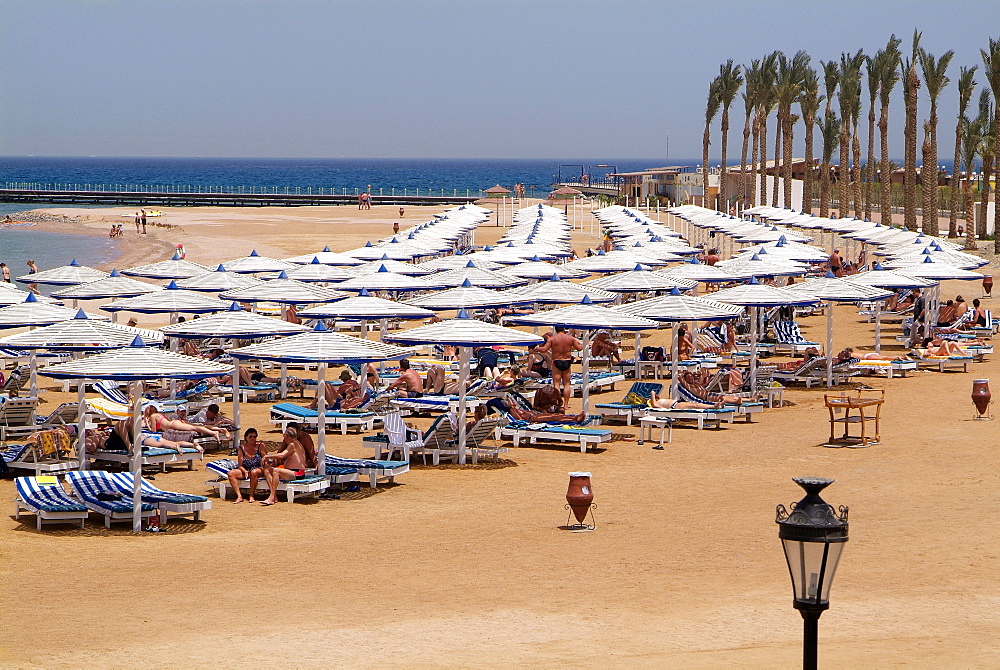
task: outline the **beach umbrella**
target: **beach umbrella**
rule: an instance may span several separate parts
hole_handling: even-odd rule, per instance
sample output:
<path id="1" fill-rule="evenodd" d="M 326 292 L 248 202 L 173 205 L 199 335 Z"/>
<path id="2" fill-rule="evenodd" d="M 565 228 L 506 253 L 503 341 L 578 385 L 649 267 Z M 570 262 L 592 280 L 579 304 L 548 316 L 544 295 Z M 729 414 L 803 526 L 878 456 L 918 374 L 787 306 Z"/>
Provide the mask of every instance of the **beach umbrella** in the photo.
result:
<path id="1" fill-rule="evenodd" d="M 200 292 L 190 290 L 180 289 L 175 282 L 171 281 L 164 290 L 121 300 L 101 306 L 102 310 L 110 312 L 127 311 L 146 314 L 167 313 L 174 315 L 179 313 L 194 314 L 203 314 L 221 311 L 228 307 L 228 303 Z"/>
<path id="2" fill-rule="evenodd" d="M 753 277 L 775 276 L 796 276 L 805 274 L 809 269 L 805 264 L 786 259 L 774 258 L 768 255 L 755 254 L 748 258 L 737 258 L 719 262 L 714 266 L 735 275 L 749 275 Z"/>
<path id="3" fill-rule="evenodd" d="M 117 298 L 131 297 L 161 291 L 161 287 L 119 275 L 118 270 L 113 270 L 109 276 L 90 282 L 57 290 L 52 293 L 55 298 L 75 300 L 88 299 Z"/>
<path id="4" fill-rule="evenodd" d="M 284 272 L 280 272 L 279 278 L 252 285 L 227 291 L 220 294 L 221 298 L 243 302 L 273 302 L 285 304 L 307 304 L 333 302 L 349 296 L 341 291 L 287 278 Z"/>
<path id="5" fill-rule="evenodd" d="M 406 304 L 437 311 L 458 310 L 458 309 L 496 307 L 518 304 L 527 304 L 533 301 L 517 295 L 511 295 L 511 292 L 502 292 L 490 289 L 473 286 L 469 281 L 465 281 L 461 286 L 407 300 Z"/>
<path id="6" fill-rule="evenodd" d="M 459 462 L 464 464 L 466 460 L 466 416 L 467 402 L 465 390 L 470 371 L 471 350 L 476 346 L 524 346 L 543 343 L 543 339 L 535 335 L 493 324 L 471 319 L 465 311 L 461 310 L 456 318 L 401 331 L 387 335 L 385 339 L 403 344 L 416 345 L 452 345 L 458 348 L 460 361 L 459 384 Z"/>
<path id="7" fill-rule="evenodd" d="M 120 272 L 124 275 L 137 276 L 160 279 L 183 279 L 197 276 L 209 271 L 208 267 L 184 259 L 176 252 L 171 259 L 126 269 Z"/>
<path id="8" fill-rule="evenodd" d="M 76 316 L 79 310 L 40 301 L 33 293 L 27 293 L 24 301 L 0 308 L 0 329 L 8 328 L 29 327 L 48 325 L 72 319 Z M 107 321 L 108 317 L 97 315 L 87 314 L 87 318 Z"/>
<path id="9" fill-rule="evenodd" d="M 935 280 L 913 277 L 894 270 L 886 270 L 881 264 L 875 264 L 873 270 L 857 274 L 850 277 L 852 283 L 888 289 L 921 289 L 934 286 L 937 282 Z M 876 353 L 880 353 L 881 347 L 881 300 L 876 305 Z"/>
<path id="10" fill-rule="evenodd" d="M 206 292 L 221 292 L 258 284 L 263 281 L 249 275 L 230 272 L 221 264 L 214 270 L 191 278 L 178 281 L 177 286 L 183 289 Z"/>
<path id="11" fill-rule="evenodd" d="M 68 265 L 42 271 L 17 277 L 18 282 L 33 284 L 60 285 L 75 285 L 94 281 L 108 276 L 108 273 L 94 268 L 80 265 L 74 258 Z"/>
<path id="12" fill-rule="evenodd" d="M 366 289 L 362 289 L 357 296 L 349 298 L 332 303 L 319 305 L 298 312 L 297 316 L 308 319 L 340 318 L 348 320 L 418 319 L 426 318 L 434 315 L 432 311 L 406 303 L 393 301 L 371 296 Z"/>
<path id="13" fill-rule="evenodd" d="M 617 293 L 639 293 L 669 290 L 676 288 L 687 290 L 697 286 L 697 281 L 656 271 L 644 270 L 641 264 L 636 264 L 634 269 L 622 273 L 608 274 L 598 278 L 584 282 L 580 285 Z"/>
<path id="14" fill-rule="evenodd" d="M 313 330 L 277 340 L 255 344 L 232 350 L 228 353 L 236 360 L 267 360 L 282 363 L 318 363 L 317 381 L 318 443 L 317 465 L 319 474 L 325 474 L 325 437 L 326 411 L 324 387 L 326 367 L 331 364 L 360 364 L 402 359 L 412 354 L 411 350 L 380 342 L 372 341 L 327 330 L 323 322 L 318 322 Z M 239 378 L 239 363 L 237 362 L 234 379 Z"/>
<path id="15" fill-rule="evenodd" d="M 15 288 L 10 284 L 4 282 L 0 282 L 0 305 L 12 305 L 21 303 L 25 301 L 29 295 L 34 296 L 37 301 L 42 303 L 58 305 L 63 305 L 62 301 L 49 297 Z"/>
<path id="16" fill-rule="evenodd" d="M 658 328 L 658 323 L 649 319 L 624 313 L 605 307 L 593 304 L 589 296 L 585 297 L 577 304 L 529 315 L 517 315 L 504 318 L 506 322 L 524 325 L 539 326 L 560 326 L 584 331 L 582 354 L 582 369 L 583 375 L 582 398 L 583 412 L 587 413 L 589 409 L 589 373 L 590 341 L 593 332 L 601 329 L 632 331 L 638 331 Z"/>
<path id="17" fill-rule="evenodd" d="M 634 270 L 637 264 L 643 269 L 651 269 L 657 266 L 665 266 L 667 263 L 651 256 L 636 252 L 631 249 L 627 251 L 617 250 L 605 253 L 599 253 L 593 256 L 581 258 L 567 263 L 565 267 L 590 273 L 592 272 L 605 273 L 622 272 Z"/>
<path id="18" fill-rule="evenodd" d="M 365 246 L 344 252 L 345 255 L 364 261 L 372 261 L 381 259 L 384 257 L 391 260 L 404 261 L 412 259 L 414 254 L 406 249 L 391 249 L 385 246 L 376 246 L 368 242 Z"/>
<path id="19" fill-rule="evenodd" d="M 758 308 L 763 307 L 788 306 L 797 306 L 818 303 L 818 299 L 796 293 L 784 288 L 778 288 L 758 283 L 756 279 L 751 279 L 749 283 L 717 291 L 711 298 L 716 301 L 749 308 L 751 319 L 751 355 L 750 368 L 751 384 L 756 385 L 757 352 L 756 348 L 758 340 Z"/>
<path id="20" fill-rule="evenodd" d="M 588 277 L 590 273 L 580 270 L 570 268 L 568 264 L 564 265 L 559 265 L 539 260 L 535 260 L 517 264 L 499 271 L 504 274 L 531 279 L 548 279 L 555 275 L 562 279 L 583 278 Z"/>
<path id="21" fill-rule="evenodd" d="M 736 257 L 751 257 L 755 254 L 759 255 L 763 253 L 770 258 L 774 258 L 811 263 L 825 262 L 829 260 L 829 254 L 824 250 L 814 246 L 797 242 L 785 241 L 780 239 L 776 242 L 750 247 L 739 251 Z"/>
<path id="22" fill-rule="evenodd" d="M 736 273 L 718 267 L 700 263 L 692 259 L 692 261 L 658 271 L 668 276 L 681 278 L 708 283 L 717 283 L 732 282 L 750 278 L 752 275 L 737 271 Z"/>
<path id="23" fill-rule="evenodd" d="M 176 379 L 197 379 L 218 376 L 229 371 L 227 366 L 205 359 L 147 347 L 137 336 L 129 346 L 115 350 L 44 368 L 40 373 L 53 379 L 78 380 L 80 412 L 82 418 L 85 402 L 84 391 L 86 380 L 108 380 L 124 382 L 163 378 Z M 140 414 L 142 403 L 141 390 L 137 388 L 133 393 L 132 411 L 133 439 L 131 470 L 134 478 L 133 503 L 133 532 L 141 532 L 141 500 L 142 464 L 141 433 L 142 425 Z M 79 453 L 85 454 L 82 425 L 80 431 Z M 85 456 L 81 457 L 81 467 L 86 460 Z"/>
<path id="24" fill-rule="evenodd" d="M 308 264 L 317 259 L 320 264 L 335 266 L 356 266 L 361 265 L 364 261 L 345 254 L 330 251 L 329 247 L 325 247 L 323 251 L 309 254 L 305 254 L 285 259 L 286 262 L 296 264 Z"/>
<path id="25" fill-rule="evenodd" d="M 510 288 L 527 284 L 529 279 L 521 277 L 517 277 L 504 273 L 480 269 L 475 266 L 472 261 L 468 261 L 467 266 L 440 272 L 434 275 L 434 281 L 444 286 L 451 287 L 460 286 L 467 282 L 474 286 L 495 289 Z"/>
<path id="26" fill-rule="evenodd" d="M 475 257 L 472 255 L 452 255 L 434 259 L 421 263 L 422 267 L 435 270 L 449 270 L 467 267 L 474 267 L 485 270 L 495 270 L 504 267 L 502 264 L 491 261 L 485 258 Z"/>
<path id="27" fill-rule="evenodd" d="M 337 288 L 344 291 L 359 292 L 363 289 L 370 291 L 383 291 L 406 292 L 434 290 L 443 286 L 434 280 L 434 275 L 423 277 L 415 277 L 391 272 L 383 266 L 378 271 L 368 274 L 357 276 L 338 284 Z"/>
<path id="28" fill-rule="evenodd" d="M 248 256 L 234 259 L 223 264 L 228 271 L 243 274 L 252 274 L 266 272 L 279 272 L 293 268 L 296 264 L 286 261 L 272 258 L 259 255 L 256 250 L 252 250 Z"/>
<path id="29" fill-rule="evenodd" d="M 789 290 L 819 299 L 827 302 L 826 364 L 827 376 L 827 387 L 832 386 L 833 344 L 833 302 L 879 301 L 891 296 L 892 292 L 885 289 L 859 284 L 855 284 L 847 280 L 836 277 L 832 272 L 828 272 L 826 276 L 813 279 L 788 287 Z"/>
<path id="30" fill-rule="evenodd" d="M 431 268 L 426 268 L 421 265 L 390 259 L 387 255 L 383 254 L 383 256 L 376 260 L 367 262 L 352 269 L 352 272 L 356 275 L 368 274 L 380 271 L 383 267 L 390 272 L 411 276 L 418 276 L 427 275 L 436 271 Z"/>
<path id="31" fill-rule="evenodd" d="M 557 275 L 553 275 L 549 280 L 541 281 L 505 292 L 506 294 L 526 299 L 533 303 L 542 304 L 572 304 L 579 303 L 587 295 L 593 303 L 612 302 L 618 298 L 617 294 L 587 284 L 578 284 L 560 279 Z"/>
<path id="32" fill-rule="evenodd" d="M 294 268 L 290 270 L 284 271 L 287 278 L 299 281 L 310 282 L 323 282 L 332 283 L 343 281 L 351 278 L 355 276 L 354 270 L 346 270 L 341 267 L 323 264 L 315 257 L 312 262 Z"/>
<path id="33" fill-rule="evenodd" d="M 738 318 L 742 313 L 742 307 L 700 297 L 683 295 L 676 287 L 669 295 L 625 304 L 615 307 L 616 311 L 646 318 L 659 322 L 676 323 L 704 321 L 720 321 Z M 672 340 L 672 364 L 671 397 L 676 397 L 678 378 L 678 331 L 675 330 Z M 639 359 L 640 343 L 637 338 L 636 347 L 636 378 L 639 379 Z"/>

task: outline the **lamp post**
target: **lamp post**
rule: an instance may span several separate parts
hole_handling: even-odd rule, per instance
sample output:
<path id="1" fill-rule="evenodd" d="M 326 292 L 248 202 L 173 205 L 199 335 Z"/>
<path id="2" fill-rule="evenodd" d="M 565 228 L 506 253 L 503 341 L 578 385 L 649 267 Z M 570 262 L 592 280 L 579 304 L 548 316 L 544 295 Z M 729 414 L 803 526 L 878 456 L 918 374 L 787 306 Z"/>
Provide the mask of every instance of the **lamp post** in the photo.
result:
<path id="1" fill-rule="evenodd" d="M 832 483 L 833 479 L 817 478 L 793 478 L 807 492 L 804 498 L 793 505 L 790 512 L 780 503 L 776 510 L 776 519 L 793 586 L 793 606 L 800 611 L 804 621 L 803 666 L 804 670 L 814 670 L 817 666 L 817 643 L 818 621 L 823 611 L 829 608 L 829 592 L 844 546 L 848 539 L 848 508 L 842 505 L 837 511 L 820 497 L 819 492 Z"/>

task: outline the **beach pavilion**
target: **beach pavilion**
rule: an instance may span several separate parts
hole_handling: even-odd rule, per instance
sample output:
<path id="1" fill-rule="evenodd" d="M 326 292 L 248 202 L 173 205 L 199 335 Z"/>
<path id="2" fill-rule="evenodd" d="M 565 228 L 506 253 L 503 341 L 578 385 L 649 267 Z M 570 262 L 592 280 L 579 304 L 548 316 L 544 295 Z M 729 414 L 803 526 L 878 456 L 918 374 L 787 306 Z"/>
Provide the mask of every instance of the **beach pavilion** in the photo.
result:
<path id="1" fill-rule="evenodd" d="M 83 413 L 85 384 L 87 380 L 108 380 L 118 382 L 135 382 L 158 378 L 179 379 L 198 379 L 216 376 L 228 372 L 228 367 L 219 363 L 146 346 L 140 337 L 136 337 L 130 346 L 47 367 L 41 371 L 44 376 L 64 380 L 77 380 L 80 390 L 80 417 Z M 134 481 L 133 498 L 133 532 L 141 532 L 142 505 L 141 500 L 142 464 L 141 434 L 142 430 L 141 410 L 142 406 L 142 392 L 140 383 L 132 391 L 132 456 L 131 469 Z M 85 454 L 84 437 L 81 429 L 79 448 Z M 81 468 L 87 459 L 81 457 Z"/>

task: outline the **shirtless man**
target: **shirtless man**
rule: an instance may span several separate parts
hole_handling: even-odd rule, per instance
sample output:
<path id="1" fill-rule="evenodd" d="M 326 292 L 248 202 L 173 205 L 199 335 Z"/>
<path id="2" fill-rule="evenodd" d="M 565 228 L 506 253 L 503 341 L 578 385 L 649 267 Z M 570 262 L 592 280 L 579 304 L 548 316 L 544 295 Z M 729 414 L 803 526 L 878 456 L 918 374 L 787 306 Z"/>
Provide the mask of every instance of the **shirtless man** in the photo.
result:
<path id="1" fill-rule="evenodd" d="M 843 267 L 843 263 L 839 255 L 840 250 L 835 248 L 833 252 L 829 257 L 829 264 L 830 270 L 834 275 L 838 277 L 842 276 Z"/>
<path id="2" fill-rule="evenodd" d="M 317 453 L 311 435 L 303 430 L 298 422 L 289 422 L 286 427 L 295 429 L 298 432 L 295 438 L 302 446 L 305 452 L 307 468 L 313 468 L 317 467 Z M 285 435 L 282 441 L 282 449 L 293 439 Z"/>
<path id="3" fill-rule="evenodd" d="M 725 403 L 721 401 L 714 403 L 705 403 L 676 400 L 672 400 L 666 397 L 660 397 L 654 390 L 651 394 L 648 404 L 651 408 L 674 409 L 721 409 Z"/>
<path id="4" fill-rule="evenodd" d="M 270 466 L 265 471 L 265 476 L 270 489 L 270 496 L 261 504 L 267 506 L 274 505 L 277 501 L 277 490 L 281 481 L 292 481 L 305 475 L 306 463 L 305 451 L 302 444 L 296 439 L 299 433 L 295 428 L 290 427 L 284 432 L 287 439 L 282 450 L 274 454 L 269 454 L 263 457 L 264 464 Z"/>
<path id="5" fill-rule="evenodd" d="M 556 326 L 554 335 L 536 349 L 540 353 L 550 353 L 552 358 L 553 366 L 552 372 L 554 385 L 561 393 L 563 400 L 563 409 L 567 409 L 572 394 L 571 379 L 571 368 L 574 351 L 581 351 L 583 347 L 581 341 L 567 333 L 563 326 Z"/>
<path id="6" fill-rule="evenodd" d="M 423 382 L 420 376 L 416 371 L 411 369 L 408 359 L 404 359 L 400 361 L 400 375 L 398 379 L 388 386 L 387 390 L 400 389 L 400 397 L 422 397 Z"/>

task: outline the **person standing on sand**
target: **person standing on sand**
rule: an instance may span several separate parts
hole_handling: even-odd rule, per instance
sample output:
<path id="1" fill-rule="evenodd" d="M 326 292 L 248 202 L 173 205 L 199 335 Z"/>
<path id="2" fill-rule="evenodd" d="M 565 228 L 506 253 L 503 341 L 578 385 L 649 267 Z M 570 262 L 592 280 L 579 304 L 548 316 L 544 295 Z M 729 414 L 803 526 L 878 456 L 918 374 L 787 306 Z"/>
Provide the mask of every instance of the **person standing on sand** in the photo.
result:
<path id="1" fill-rule="evenodd" d="M 574 351 L 580 351 L 584 348 L 582 342 L 566 332 L 564 326 L 556 326 L 554 335 L 543 344 L 536 348 L 537 352 L 543 354 L 547 353 L 551 354 L 553 366 L 552 371 L 554 386 L 561 393 L 563 400 L 563 412 L 567 411 L 572 394 L 571 377 L 571 369 Z"/>
<path id="2" fill-rule="evenodd" d="M 136 212 L 134 220 L 135 225 L 137 234 L 141 234 L 140 226 L 141 228 L 141 218 L 139 212 Z"/>
<path id="3" fill-rule="evenodd" d="M 10 270 L 4 262 L 0 262 L 0 270 L 2 270 L 2 275 L 3 281 L 7 283 L 11 283 L 11 277 Z"/>
<path id="4" fill-rule="evenodd" d="M 145 210 L 141 208 L 141 215 L 140 217 L 142 230 L 142 234 L 146 234 L 147 216 Z"/>
<path id="5" fill-rule="evenodd" d="M 34 260 L 28 260 L 26 264 L 29 269 L 29 274 L 35 274 L 39 272 L 38 268 Z M 38 287 L 38 283 L 29 283 L 28 287 L 33 293 L 37 295 L 39 294 Z"/>

